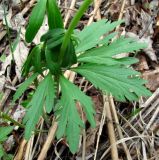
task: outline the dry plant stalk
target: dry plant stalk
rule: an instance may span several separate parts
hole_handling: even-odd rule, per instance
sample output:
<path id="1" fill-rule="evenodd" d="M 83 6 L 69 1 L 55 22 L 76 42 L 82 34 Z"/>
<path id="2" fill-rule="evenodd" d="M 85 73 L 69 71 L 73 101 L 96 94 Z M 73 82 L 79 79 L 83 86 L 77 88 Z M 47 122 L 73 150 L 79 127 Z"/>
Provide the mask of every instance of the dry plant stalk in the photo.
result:
<path id="1" fill-rule="evenodd" d="M 22 160 L 23 158 L 23 154 L 25 150 L 25 145 L 26 147 L 27 141 L 24 139 L 23 139 L 20 145 L 18 152 L 15 157 L 14 160 Z"/>
<path id="2" fill-rule="evenodd" d="M 116 110 L 114 103 L 113 98 L 111 95 L 109 99 L 110 101 L 111 106 L 111 110 L 113 117 L 113 118 L 116 124 L 119 124 L 119 122 Z M 123 147 L 124 150 L 128 160 L 132 160 L 129 150 L 125 142 L 122 143 Z M 120 139 L 123 139 L 124 138 L 123 134 L 119 125 L 117 125 L 117 129 L 119 136 Z"/>
<path id="3" fill-rule="evenodd" d="M 112 122 L 113 122 L 111 111 L 110 109 L 109 96 L 104 95 L 103 97 L 103 101 L 109 105 L 106 107 L 105 106 L 106 110 L 107 126 L 109 138 L 111 146 L 111 156 L 112 160 L 117 160 L 119 159 L 118 154 L 118 152 L 116 142 L 115 132 L 114 127 Z"/>
<path id="4" fill-rule="evenodd" d="M 48 149 L 49 149 L 52 142 L 55 136 L 55 135 L 57 128 L 57 122 L 52 121 L 54 122 L 53 123 L 50 129 L 45 143 L 44 144 L 42 149 L 38 158 L 38 160 L 44 160 L 47 154 Z"/>
<path id="5" fill-rule="evenodd" d="M 33 147 L 34 139 L 35 136 L 33 135 L 30 139 L 27 144 L 26 152 L 25 153 L 25 160 L 31 160 L 32 151 Z"/>
<path id="6" fill-rule="evenodd" d="M 70 7 L 70 11 L 69 9 L 68 11 L 65 18 L 64 25 L 65 27 L 67 24 L 69 19 L 72 12 L 72 8 L 73 10 L 76 2 L 76 0 L 72 0 Z"/>

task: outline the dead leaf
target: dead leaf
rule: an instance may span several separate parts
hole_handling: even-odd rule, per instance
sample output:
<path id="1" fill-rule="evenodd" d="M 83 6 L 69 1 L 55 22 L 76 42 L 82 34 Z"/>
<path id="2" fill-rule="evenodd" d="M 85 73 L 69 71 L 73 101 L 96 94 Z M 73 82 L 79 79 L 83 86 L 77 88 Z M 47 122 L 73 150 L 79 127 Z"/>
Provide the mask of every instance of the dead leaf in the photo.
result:
<path id="1" fill-rule="evenodd" d="M 1 93 L 4 88 L 5 82 L 5 76 L 1 75 L 0 78 L 0 91 Z"/>
<path id="2" fill-rule="evenodd" d="M 143 78 L 149 82 L 147 84 L 146 82 L 146 87 L 152 91 L 155 91 L 157 87 L 158 89 L 159 87 L 159 68 L 155 69 L 157 70 L 152 71 L 148 71 L 142 74 Z"/>
<path id="3" fill-rule="evenodd" d="M 4 147 L 5 151 L 10 151 L 13 147 L 15 143 L 15 141 L 13 135 L 12 135 L 10 136 L 9 136 L 7 140 L 4 144 Z"/>
<path id="4" fill-rule="evenodd" d="M 4 74 L 7 68 L 11 63 L 12 57 L 11 53 L 9 56 L 7 56 L 4 62 L 3 64 L 2 62 L 2 67 L 0 73 L 0 75 Z"/>
<path id="5" fill-rule="evenodd" d="M 149 70 L 149 67 L 146 60 L 145 56 L 141 55 L 140 57 L 139 55 L 139 64 L 138 62 L 137 67 L 134 68 L 139 71 Z"/>
<path id="6" fill-rule="evenodd" d="M 26 21 L 23 17 L 24 16 L 20 13 L 17 14 L 13 17 L 11 22 L 12 24 L 12 29 L 17 30 L 15 31 L 19 31 L 20 28 L 25 25 Z"/>
<path id="7" fill-rule="evenodd" d="M 24 63 L 27 57 L 29 50 L 22 41 L 20 42 L 19 42 L 14 53 L 14 57 L 16 65 L 16 73 L 19 79 L 21 78 L 21 70 Z"/>
<path id="8" fill-rule="evenodd" d="M 148 37 L 146 36 L 152 36 L 154 34 L 153 23 L 152 16 L 146 12 L 142 10 L 141 11 L 141 22 L 142 30 L 140 30 L 139 35 L 143 35 L 144 33 L 144 36 Z"/>

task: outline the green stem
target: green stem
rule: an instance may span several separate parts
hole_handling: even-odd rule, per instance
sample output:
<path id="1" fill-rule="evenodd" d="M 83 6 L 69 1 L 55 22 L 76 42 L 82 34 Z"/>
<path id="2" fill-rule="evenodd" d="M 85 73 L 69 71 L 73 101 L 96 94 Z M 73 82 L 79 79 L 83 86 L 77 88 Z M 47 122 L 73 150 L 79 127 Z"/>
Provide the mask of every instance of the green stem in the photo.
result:
<path id="1" fill-rule="evenodd" d="M 74 29 L 77 25 L 84 13 L 87 9 L 90 4 L 93 0 L 84 0 L 83 4 L 82 5 L 76 14 L 71 22 L 67 31 L 64 37 L 64 39 L 61 47 L 58 61 L 61 66 L 63 59 L 68 43 L 72 33 Z"/>
<path id="2" fill-rule="evenodd" d="M 13 119 L 8 115 L 6 113 L 0 112 L 0 118 L 1 118 L 5 119 L 11 122 L 15 125 L 20 127 L 21 128 L 25 128 L 25 126 L 17 121 L 16 121 Z"/>
<path id="3" fill-rule="evenodd" d="M 23 129 L 25 128 L 25 125 L 24 125 L 13 119 L 7 114 L 2 112 L 0 112 L 0 118 L 7 120 L 14 124 L 16 126 L 18 126 Z M 42 132 L 49 132 L 47 130 L 43 130 L 35 129 L 36 134 L 37 133 Z"/>
<path id="4" fill-rule="evenodd" d="M 58 75 L 54 77 L 55 85 L 55 98 L 54 105 L 56 105 L 59 97 L 58 93 L 59 95 L 59 81 L 60 75 Z"/>
<path id="5" fill-rule="evenodd" d="M 11 39 L 11 37 L 9 29 L 8 21 L 7 20 L 5 7 L 3 5 L 4 9 L 3 7 L 4 11 L 4 18 L 6 25 L 8 38 L 10 48 L 12 57 L 13 62 L 14 60 L 14 54 L 13 56 L 14 53 L 12 44 Z"/>

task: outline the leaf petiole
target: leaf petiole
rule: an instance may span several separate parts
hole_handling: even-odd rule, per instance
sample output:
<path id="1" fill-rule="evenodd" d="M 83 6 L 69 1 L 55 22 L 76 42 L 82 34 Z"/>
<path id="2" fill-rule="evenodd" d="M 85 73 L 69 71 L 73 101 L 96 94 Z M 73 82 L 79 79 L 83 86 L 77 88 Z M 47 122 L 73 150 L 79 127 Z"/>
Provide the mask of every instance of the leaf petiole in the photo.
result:
<path id="1" fill-rule="evenodd" d="M 84 13 L 90 4 L 93 0 L 85 0 L 80 8 L 76 14 L 71 22 L 67 31 L 65 35 L 64 34 L 64 39 L 61 47 L 60 52 L 58 59 L 59 64 L 61 65 L 63 60 L 64 55 L 67 48 L 68 43 L 72 33 L 74 29 L 77 25 Z"/>

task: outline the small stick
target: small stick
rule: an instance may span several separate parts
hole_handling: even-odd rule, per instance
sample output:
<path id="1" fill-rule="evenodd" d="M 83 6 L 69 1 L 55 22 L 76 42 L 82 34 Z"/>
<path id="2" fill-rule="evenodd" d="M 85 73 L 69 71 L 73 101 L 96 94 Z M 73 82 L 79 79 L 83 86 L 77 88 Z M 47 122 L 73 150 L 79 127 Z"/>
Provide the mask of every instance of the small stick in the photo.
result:
<path id="1" fill-rule="evenodd" d="M 102 0 L 95 0 L 95 7 L 98 8 L 96 15 L 98 21 L 99 20 L 101 19 L 100 6 L 102 2 Z"/>
<path id="2" fill-rule="evenodd" d="M 34 135 L 32 135 L 32 136 L 29 140 L 27 144 L 27 146 L 25 154 L 25 160 L 30 160 L 31 158 L 32 151 L 34 139 Z"/>
<path id="3" fill-rule="evenodd" d="M 41 136 L 41 132 L 39 132 L 37 139 L 35 144 L 31 155 L 31 159 L 33 159 L 34 155 L 36 152 L 36 150 L 38 146 L 39 141 Z M 44 120 L 45 119 L 41 118 L 39 123 L 40 127 L 40 130 L 42 130 L 44 122 Z"/>
<path id="4" fill-rule="evenodd" d="M 119 122 L 116 110 L 113 99 L 112 95 L 109 99 L 110 101 L 111 107 L 111 111 L 113 115 L 114 120 L 116 124 L 119 124 Z M 126 155 L 128 160 L 132 160 L 132 159 L 127 146 L 125 142 L 122 143 L 122 144 Z M 117 129 L 120 139 L 123 139 L 124 137 L 122 133 L 121 129 L 119 125 L 117 125 Z"/>
<path id="5" fill-rule="evenodd" d="M 15 157 L 14 160 L 22 160 L 23 158 L 23 153 L 25 149 L 25 146 L 27 142 L 25 139 L 23 139 L 20 145 L 18 152 Z"/>
<path id="6" fill-rule="evenodd" d="M 49 149 L 52 142 L 55 136 L 55 135 L 57 128 L 57 122 L 53 121 L 53 123 L 49 131 L 45 144 L 44 144 L 40 154 L 37 160 L 44 160 L 47 154 L 48 150 Z"/>
<path id="7" fill-rule="evenodd" d="M 10 89 L 6 89 L 6 90 L 3 96 L 1 101 L 0 102 L 0 109 L 1 111 L 5 103 L 11 92 L 11 90 Z M 18 78 L 19 77 L 15 76 L 12 82 L 12 86 L 13 86 L 17 83 L 18 79 Z"/>
<path id="8" fill-rule="evenodd" d="M 94 155 L 94 160 L 96 160 L 97 156 L 97 152 L 98 150 L 100 137 L 102 133 L 103 127 L 105 123 L 106 115 L 106 106 L 107 108 L 109 104 L 108 101 L 105 101 L 104 104 L 102 116 L 100 123 L 100 125 L 98 134 L 96 147 Z"/>
<path id="9" fill-rule="evenodd" d="M 106 95 L 104 95 L 103 98 L 106 103 L 107 101 L 108 106 L 106 108 L 106 117 L 108 121 L 107 122 L 108 133 L 111 146 L 112 146 L 111 149 L 111 156 L 112 160 L 117 160 L 119 159 L 118 154 L 117 146 L 116 144 L 116 140 L 114 128 L 112 121 L 112 116 L 109 102 L 108 102 L 109 101 L 109 97 Z"/>
<path id="10" fill-rule="evenodd" d="M 66 15 L 64 23 L 65 28 L 67 24 L 69 19 L 72 12 L 73 11 L 69 10 Z M 75 5 L 76 1 L 77 0 L 72 0 L 71 4 L 70 9 L 73 9 Z"/>
<path id="11" fill-rule="evenodd" d="M 93 16 L 90 17 L 88 22 L 87 25 L 90 25 L 93 21 L 95 15 L 97 15 L 97 13 L 100 7 L 102 1 L 100 0 L 98 0 L 98 3 L 96 3 L 95 7 L 91 14 Z"/>
<path id="12" fill-rule="evenodd" d="M 21 12 L 22 15 L 26 15 L 24 14 L 27 13 L 30 8 L 31 8 L 36 1 L 37 0 L 31 0 L 28 4 Z"/>
<path id="13" fill-rule="evenodd" d="M 83 130 L 83 135 L 82 133 L 83 139 L 82 152 L 82 160 L 85 160 L 86 156 L 86 132 L 84 128 Z"/>

